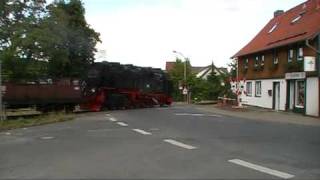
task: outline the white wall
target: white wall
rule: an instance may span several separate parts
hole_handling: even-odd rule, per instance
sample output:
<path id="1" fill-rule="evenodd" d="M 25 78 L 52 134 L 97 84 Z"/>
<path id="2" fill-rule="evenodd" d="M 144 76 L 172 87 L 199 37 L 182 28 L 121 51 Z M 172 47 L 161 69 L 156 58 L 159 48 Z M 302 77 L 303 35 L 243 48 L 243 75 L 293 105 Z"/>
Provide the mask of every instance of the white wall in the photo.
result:
<path id="1" fill-rule="evenodd" d="M 318 79 L 317 77 L 313 77 L 311 78 L 307 78 L 306 91 L 306 114 L 312 116 L 318 116 L 319 114 L 319 86 Z"/>
<path id="2" fill-rule="evenodd" d="M 252 80 L 248 80 L 245 82 L 252 82 L 252 96 L 241 95 L 241 97 L 244 105 L 245 104 L 255 106 L 272 109 L 273 107 L 273 97 L 268 95 L 268 90 L 272 90 L 273 92 L 273 82 L 280 82 L 280 110 L 281 110 L 285 111 L 286 97 L 287 88 L 286 85 L 287 84 L 285 79 L 266 79 L 262 80 L 256 80 L 250 81 Z M 262 84 L 261 85 L 262 92 L 261 97 L 255 97 L 255 81 L 261 81 Z"/>

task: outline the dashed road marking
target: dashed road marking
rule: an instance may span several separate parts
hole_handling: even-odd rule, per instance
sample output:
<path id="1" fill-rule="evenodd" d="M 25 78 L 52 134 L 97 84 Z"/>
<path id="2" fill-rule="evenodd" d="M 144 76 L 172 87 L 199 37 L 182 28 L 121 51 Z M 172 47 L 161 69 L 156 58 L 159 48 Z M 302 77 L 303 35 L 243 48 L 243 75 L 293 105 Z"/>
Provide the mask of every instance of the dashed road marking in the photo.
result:
<path id="1" fill-rule="evenodd" d="M 143 135 L 152 135 L 152 133 L 139 129 L 131 129 L 134 131 Z"/>
<path id="2" fill-rule="evenodd" d="M 166 142 L 176 146 L 190 150 L 197 149 L 197 147 L 196 147 L 182 143 L 175 140 L 169 139 L 165 139 L 164 142 Z"/>
<path id="3" fill-rule="evenodd" d="M 179 116 L 191 116 L 202 117 L 206 117 L 204 116 L 209 117 L 223 117 L 221 115 L 211 114 L 207 114 L 193 113 L 177 113 L 174 115 Z"/>
<path id="4" fill-rule="evenodd" d="M 112 117 L 108 119 L 112 122 L 116 122 L 117 120 L 118 119 Z"/>
<path id="5" fill-rule="evenodd" d="M 229 162 L 242 166 L 259 171 L 264 173 L 278 177 L 285 179 L 289 179 L 294 177 L 294 175 L 293 175 L 279 171 L 275 170 L 269 168 L 254 164 L 238 159 L 231 159 L 233 160 L 229 160 Z"/>
<path id="6" fill-rule="evenodd" d="M 104 132 L 111 131 L 114 129 L 93 129 L 89 130 L 86 131 L 90 132 Z"/>
<path id="7" fill-rule="evenodd" d="M 128 127 L 128 124 L 121 122 L 117 122 L 118 125 L 126 127 L 127 125 Z"/>
<path id="8" fill-rule="evenodd" d="M 11 135 L 11 133 L 10 132 L 6 132 L 5 135 Z"/>
<path id="9" fill-rule="evenodd" d="M 50 140 L 55 138 L 51 136 L 43 136 L 45 137 L 40 137 L 40 139 L 45 140 Z"/>

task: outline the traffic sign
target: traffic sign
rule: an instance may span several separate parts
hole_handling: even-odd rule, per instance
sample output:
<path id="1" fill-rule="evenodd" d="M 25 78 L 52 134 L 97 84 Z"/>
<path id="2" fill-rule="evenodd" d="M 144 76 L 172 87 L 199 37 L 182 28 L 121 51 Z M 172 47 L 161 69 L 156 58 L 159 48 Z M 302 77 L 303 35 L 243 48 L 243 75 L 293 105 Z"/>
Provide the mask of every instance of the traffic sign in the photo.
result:
<path id="1" fill-rule="evenodd" d="M 183 90 L 183 94 L 186 95 L 188 94 L 188 89 L 184 88 Z"/>

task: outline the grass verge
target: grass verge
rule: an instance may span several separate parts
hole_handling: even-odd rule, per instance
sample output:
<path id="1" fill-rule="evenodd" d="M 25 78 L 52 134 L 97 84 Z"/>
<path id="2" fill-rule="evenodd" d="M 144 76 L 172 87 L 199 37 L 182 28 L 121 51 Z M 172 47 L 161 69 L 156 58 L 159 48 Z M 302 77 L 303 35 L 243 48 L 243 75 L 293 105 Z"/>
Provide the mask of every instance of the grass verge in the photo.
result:
<path id="1" fill-rule="evenodd" d="M 3 131 L 8 130 L 21 128 L 49 124 L 53 123 L 62 122 L 73 120 L 75 115 L 74 114 L 56 113 L 50 113 L 50 114 L 27 118 L 21 118 L 14 120 L 7 120 L 0 122 L 0 132 Z"/>

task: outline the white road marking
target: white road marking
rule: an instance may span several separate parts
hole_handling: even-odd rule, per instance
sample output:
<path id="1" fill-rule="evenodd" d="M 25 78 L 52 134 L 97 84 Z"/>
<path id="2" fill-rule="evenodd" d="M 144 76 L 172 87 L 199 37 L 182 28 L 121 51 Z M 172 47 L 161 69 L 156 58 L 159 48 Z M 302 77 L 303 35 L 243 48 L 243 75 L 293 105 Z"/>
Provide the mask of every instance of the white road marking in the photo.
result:
<path id="1" fill-rule="evenodd" d="M 11 135 L 11 133 L 10 132 L 6 132 L 5 135 Z"/>
<path id="2" fill-rule="evenodd" d="M 91 129 L 93 130 L 88 130 L 88 132 L 101 132 L 112 131 L 112 129 Z"/>
<path id="3" fill-rule="evenodd" d="M 229 160 L 229 162 L 242 166 L 259 171 L 267 174 L 279 177 L 285 179 L 289 179 L 294 177 L 294 175 L 293 175 L 279 171 L 275 170 L 265 167 L 253 164 L 239 159 L 231 159 L 233 160 Z"/>
<path id="4" fill-rule="evenodd" d="M 51 136 L 50 136 L 45 136 L 40 138 L 43 140 L 50 140 L 55 138 Z"/>
<path id="5" fill-rule="evenodd" d="M 126 127 L 127 125 L 128 127 L 128 124 L 121 122 L 117 122 L 118 125 Z"/>
<path id="6" fill-rule="evenodd" d="M 182 143 L 171 139 L 165 139 L 164 142 L 166 142 L 176 146 L 184 148 L 190 150 L 197 149 L 197 147 L 196 147 Z"/>
<path id="7" fill-rule="evenodd" d="M 152 135 L 152 133 L 139 129 L 131 129 L 134 131 L 143 135 Z"/>
<path id="8" fill-rule="evenodd" d="M 177 113 L 174 115 L 181 116 L 196 116 L 201 117 L 205 116 L 212 117 L 223 117 L 221 115 L 211 114 L 206 114 L 192 113 Z"/>
<path id="9" fill-rule="evenodd" d="M 112 117 L 108 119 L 112 122 L 116 122 L 117 120 L 118 119 Z"/>

